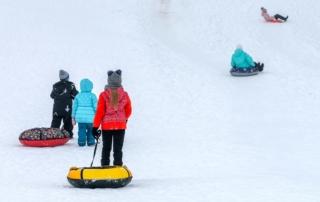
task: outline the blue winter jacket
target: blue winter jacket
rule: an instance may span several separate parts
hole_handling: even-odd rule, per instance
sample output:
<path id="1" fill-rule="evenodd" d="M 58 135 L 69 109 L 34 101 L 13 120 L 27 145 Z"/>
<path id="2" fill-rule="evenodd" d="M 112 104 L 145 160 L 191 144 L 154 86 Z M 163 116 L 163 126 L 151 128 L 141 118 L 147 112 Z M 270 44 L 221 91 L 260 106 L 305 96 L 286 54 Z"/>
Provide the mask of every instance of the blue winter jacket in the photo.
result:
<path id="1" fill-rule="evenodd" d="M 91 92 L 91 91 L 93 87 L 93 83 L 88 79 L 85 79 L 81 80 L 80 85 L 81 92 L 75 97 L 72 110 L 72 117 L 75 118 L 76 122 L 81 123 L 93 123 L 93 121 L 97 106 L 97 99 L 96 95 Z"/>
<path id="2" fill-rule="evenodd" d="M 233 67 L 236 66 L 238 68 L 243 68 L 254 67 L 255 65 L 251 57 L 247 53 L 240 49 L 237 49 L 232 56 L 231 62 L 231 66 Z"/>

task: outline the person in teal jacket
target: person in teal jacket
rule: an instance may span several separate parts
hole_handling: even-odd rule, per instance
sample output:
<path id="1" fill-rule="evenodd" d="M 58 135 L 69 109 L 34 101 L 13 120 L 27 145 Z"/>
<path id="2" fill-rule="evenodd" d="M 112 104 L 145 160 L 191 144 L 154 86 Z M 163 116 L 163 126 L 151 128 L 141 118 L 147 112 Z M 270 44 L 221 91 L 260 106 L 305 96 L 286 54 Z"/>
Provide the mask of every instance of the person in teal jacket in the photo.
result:
<path id="1" fill-rule="evenodd" d="M 93 121 L 97 106 L 97 98 L 95 94 L 91 92 L 93 88 L 93 83 L 88 79 L 82 79 L 80 83 L 80 86 L 81 92 L 75 97 L 72 110 L 72 124 L 75 125 L 78 121 L 78 145 L 80 146 L 84 146 L 87 144 L 88 146 L 92 146 L 95 144 L 95 140 L 92 134 L 92 127 Z"/>
<path id="2" fill-rule="evenodd" d="M 263 71 L 264 63 L 260 64 L 260 62 L 257 63 L 253 61 L 252 57 L 248 54 L 242 50 L 242 46 L 239 44 L 238 44 L 234 53 L 232 56 L 231 62 L 231 66 L 234 68 L 247 68 L 256 67 L 259 71 Z"/>

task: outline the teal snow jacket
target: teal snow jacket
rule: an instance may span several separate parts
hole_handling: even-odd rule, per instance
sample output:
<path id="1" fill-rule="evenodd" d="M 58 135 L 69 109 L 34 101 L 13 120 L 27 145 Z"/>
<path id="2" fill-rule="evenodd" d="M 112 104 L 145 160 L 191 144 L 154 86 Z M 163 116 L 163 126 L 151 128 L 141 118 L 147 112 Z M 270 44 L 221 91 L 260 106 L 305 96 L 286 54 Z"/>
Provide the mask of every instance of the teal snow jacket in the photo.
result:
<path id="1" fill-rule="evenodd" d="M 251 57 L 247 53 L 240 49 L 237 49 L 232 56 L 231 62 L 231 66 L 233 67 L 236 66 L 238 68 L 243 68 L 254 67 L 255 65 Z"/>
<path id="2" fill-rule="evenodd" d="M 72 110 L 72 118 L 75 118 L 76 122 L 81 123 L 93 123 L 93 121 L 97 106 L 97 98 L 95 94 L 90 91 L 93 89 L 93 83 L 88 79 L 85 79 L 81 80 L 80 85 L 81 92 L 75 97 Z"/>

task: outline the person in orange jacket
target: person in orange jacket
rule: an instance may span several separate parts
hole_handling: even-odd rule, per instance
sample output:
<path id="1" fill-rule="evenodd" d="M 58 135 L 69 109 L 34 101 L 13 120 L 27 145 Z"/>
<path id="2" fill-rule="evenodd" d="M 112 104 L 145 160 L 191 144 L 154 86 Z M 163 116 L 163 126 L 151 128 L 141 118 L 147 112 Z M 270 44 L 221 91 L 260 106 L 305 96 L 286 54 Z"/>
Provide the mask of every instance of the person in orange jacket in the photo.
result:
<path id="1" fill-rule="evenodd" d="M 99 128 L 101 125 L 102 133 L 102 138 L 103 144 L 102 153 L 101 166 L 109 166 L 110 162 L 110 154 L 113 142 L 113 156 L 114 158 L 113 165 L 119 166 L 123 166 L 122 157 L 123 155 L 122 150 L 127 122 L 132 112 L 131 101 L 127 92 L 123 88 L 121 84 L 122 82 L 121 73 L 122 75 L 121 69 L 116 71 L 108 71 L 108 83 L 105 87 L 105 90 L 100 94 L 97 108 L 96 113 L 94 118 L 92 134 L 97 139 L 99 139 L 101 132 Z"/>

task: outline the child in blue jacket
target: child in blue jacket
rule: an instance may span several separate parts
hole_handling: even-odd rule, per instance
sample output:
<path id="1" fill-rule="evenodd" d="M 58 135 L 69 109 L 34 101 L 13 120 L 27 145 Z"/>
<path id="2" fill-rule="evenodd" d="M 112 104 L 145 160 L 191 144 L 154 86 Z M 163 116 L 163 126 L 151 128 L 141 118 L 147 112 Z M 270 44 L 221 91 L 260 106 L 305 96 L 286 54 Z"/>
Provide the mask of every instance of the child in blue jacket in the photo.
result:
<path id="1" fill-rule="evenodd" d="M 263 71 L 264 66 L 263 62 L 262 64 L 254 62 L 251 56 L 245 52 L 244 52 L 241 44 L 238 44 L 234 53 L 232 56 L 231 61 L 231 66 L 234 68 L 245 68 L 256 67 L 260 72 Z"/>
<path id="2" fill-rule="evenodd" d="M 81 92 L 75 97 L 72 110 L 72 124 L 75 125 L 77 121 L 78 123 L 78 145 L 80 146 L 84 146 L 87 144 L 88 146 L 92 146 L 95 144 L 95 140 L 92 134 L 92 125 L 97 106 L 97 98 L 95 94 L 90 91 L 93 89 L 93 83 L 88 79 L 82 79 L 80 83 L 80 86 Z"/>

